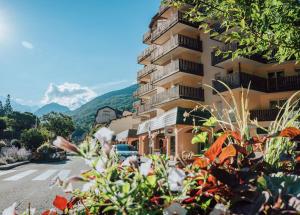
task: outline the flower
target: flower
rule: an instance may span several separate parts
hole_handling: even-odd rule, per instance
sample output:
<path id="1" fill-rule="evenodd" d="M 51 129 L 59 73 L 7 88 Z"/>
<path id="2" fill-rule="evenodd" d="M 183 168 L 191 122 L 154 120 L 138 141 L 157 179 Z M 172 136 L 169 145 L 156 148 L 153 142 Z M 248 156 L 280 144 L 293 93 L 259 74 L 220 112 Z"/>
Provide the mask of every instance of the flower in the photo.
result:
<path id="1" fill-rule="evenodd" d="M 170 206 L 163 211 L 163 215 L 175 215 L 173 214 L 180 215 L 185 215 L 187 214 L 187 210 L 180 205 L 179 203 L 172 203 Z"/>
<path id="2" fill-rule="evenodd" d="M 147 161 L 141 164 L 139 170 L 142 175 L 147 176 L 148 176 L 148 175 L 152 170 L 152 161 L 153 160 L 149 159 Z"/>
<path id="3" fill-rule="evenodd" d="M 137 168 L 138 166 L 138 160 L 137 156 L 131 156 L 127 158 L 123 161 L 123 162 L 121 166 L 133 167 Z"/>
<path id="4" fill-rule="evenodd" d="M 105 171 L 107 162 L 108 162 L 108 159 L 104 157 L 100 157 L 97 163 L 95 169 L 96 167 L 96 169 L 99 173 L 103 173 Z"/>
<path id="5" fill-rule="evenodd" d="M 68 141 L 62 137 L 60 136 L 59 135 L 53 143 L 53 145 L 57 147 L 66 151 L 73 152 L 79 154 L 81 154 L 81 152 L 78 147 Z"/>
<path id="6" fill-rule="evenodd" d="M 94 137 L 98 139 L 98 141 L 102 144 L 110 142 L 112 139 L 114 132 L 109 129 L 105 127 L 103 127 L 99 129 L 94 135 Z"/>
<path id="7" fill-rule="evenodd" d="M 181 191 L 183 188 L 183 181 L 186 177 L 186 175 L 184 171 L 180 169 L 176 168 L 170 168 L 169 171 L 168 181 L 170 188 L 171 191 L 176 192 Z"/>
<path id="8" fill-rule="evenodd" d="M 2 213 L 2 215 L 16 215 L 17 213 L 16 214 L 16 209 L 17 203 L 13 203 L 10 207 L 6 208 Z"/>

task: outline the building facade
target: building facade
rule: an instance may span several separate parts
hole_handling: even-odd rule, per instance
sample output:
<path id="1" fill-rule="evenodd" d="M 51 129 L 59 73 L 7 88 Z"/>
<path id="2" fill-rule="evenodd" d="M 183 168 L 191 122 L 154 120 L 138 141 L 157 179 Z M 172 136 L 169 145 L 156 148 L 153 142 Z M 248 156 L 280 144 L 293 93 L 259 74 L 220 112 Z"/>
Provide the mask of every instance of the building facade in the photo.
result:
<path id="1" fill-rule="evenodd" d="M 277 106 L 287 100 L 295 91 L 300 90 L 300 65 L 296 65 L 293 61 L 280 64 L 264 60 L 261 56 L 239 57 L 234 60 L 229 57 L 216 56 L 213 47 L 217 46 L 224 50 L 235 50 L 239 44 L 225 44 L 205 33 L 196 24 L 191 22 L 184 16 L 184 11 L 190 6 L 186 5 L 179 9 L 161 4 L 158 12 L 152 19 L 148 30 L 143 36 L 143 43 L 148 46 L 138 57 L 138 63 L 144 66 L 137 74 L 137 80 L 140 86 L 134 95 L 139 99 L 134 105 L 137 115 L 142 121 L 138 128 L 137 134 L 139 138 L 139 150 L 141 154 L 158 153 L 179 156 L 187 152 L 196 152 L 200 150 L 196 145 L 191 145 L 193 123 L 183 120 L 183 113 L 193 108 L 198 104 L 214 105 L 221 112 L 225 106 L 224 102 L 208 85 L 212 86 L 230 100 L 228 89 L 215 80 L 220 80 L 225 83 L 231 88 L 235 98 L 239 102 L 242 95 L 242 88 L 247 88 L 250 83 L 249 102 L 250 118 L 259 120 L 263 126 L 268 126 L 271 121 L 275 119 L 278 112 Z M 206 113 L 198 113 L 202 115 Z"/>

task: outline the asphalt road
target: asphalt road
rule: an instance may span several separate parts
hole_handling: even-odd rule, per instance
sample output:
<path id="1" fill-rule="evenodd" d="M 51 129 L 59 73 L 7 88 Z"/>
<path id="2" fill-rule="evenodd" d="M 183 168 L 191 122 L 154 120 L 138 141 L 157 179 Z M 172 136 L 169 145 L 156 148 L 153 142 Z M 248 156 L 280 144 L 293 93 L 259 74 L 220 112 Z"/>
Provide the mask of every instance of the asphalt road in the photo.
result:
<path id="1" fill-rule="evenodd" d="M 51 181 L 58 175 L 62 178 L 66 178 L 70 176 L 76 175 L 85 170 L 89 169 L 81 158 L 74 157 L 68 157 L 68 161 L 49 163 L 32 163 L 14 168 L 10 170 L 0 171 L 0 207 L 1 215 L 3 210 L 15 202 L 19 203 L 18 210 L 22 211 L 26 209 L 29 203 L 38 210 L 36 214 L 40 214 L 45 209 L 53 208 L 52 201 L 56 195 L 68 196 L 57 186 L 50 188 Z M 81 186 L 80 183 L 74 186 Z"/>

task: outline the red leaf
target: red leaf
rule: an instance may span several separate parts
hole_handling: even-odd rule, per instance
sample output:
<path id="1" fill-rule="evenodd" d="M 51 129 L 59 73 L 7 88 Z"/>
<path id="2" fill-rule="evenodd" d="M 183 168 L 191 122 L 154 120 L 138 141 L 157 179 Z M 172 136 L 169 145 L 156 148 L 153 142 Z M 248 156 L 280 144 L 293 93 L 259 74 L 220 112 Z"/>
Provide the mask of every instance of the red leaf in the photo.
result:
<path id="1" fill-rule="evenodd" d="M 197 166 L 202 169 L 207 167 L 210 162 L 209 161 L 207 158 L 199 157 L 195 159 L 193 165 Z"/>
<path id="2" fill-rule="evenodd" d="M 296 163 L 300 163 L 300 156 L 299 154 L 296 158 Z"/>
<path id="3" fill-rule="evenodd" d="M 195 197 L 191 197 L 184 200 L 183 203 L 188 204 L 193 203 L 196 197 L 194 196 Z"/>
<path id="4" fill-rule="evenodd" d="M 53 203 L 54 206 L 62 211 L 64 211 L 67 207 L 68 202 L 67 199 L 61 196 L 59 196 L 57 195 L 54 200 Z"/>
<path id="5" fill-rule="evenodd" d="M 221 153 L 222 149 L 222 147 L 224 143 L 229 135 L 229 133 L 227 132 L 225 133 L 219 137 L 218 138 L 213 144 L 204 154 L 211 162 L 214 161 L 217 156 Z"/>
<path id="6" fill-rule="evenodd" d="M 80 201 L 80 198 L 78 197 L 74 198 L 72 198 L 67 204 L 67 208 L 70 209 L 72 209 L 76 203 Z"/>
<path id="7" fill-rule="evenodd" d="M 40 215 L 57 215 L 56 211 L 51 210 L 47 210 L 41 213 L 43 214 Z"/>
<path id="8" fill-rule="evenodd" d="M 220 155 L 219 156 L 220 165 L 221 164 L 227 159 L 231 157 L 235 157 L 238 153 L 239 152 L 245 155 L 247 154 L 247 153 L 246 149 L 236 144 L 230 144 L 230 145 L 223 149 Z"/>
<path id="9" fill-rule="evenodd" d="M 240 143 L 242 140 L 242 138 L 239 132 L 233 131 L 232 131 L 230 135 L 236 140 Z"/>
<path id="10" fill-rule="evenodd" d="M 300 136 L 300 129 L 298 129 L 294 127 L 289 127 L 285 129 L 280 132 L 279 136 L 284 137 L 288 137 L 293 139 L 294 138 L 298 136 Z"/>

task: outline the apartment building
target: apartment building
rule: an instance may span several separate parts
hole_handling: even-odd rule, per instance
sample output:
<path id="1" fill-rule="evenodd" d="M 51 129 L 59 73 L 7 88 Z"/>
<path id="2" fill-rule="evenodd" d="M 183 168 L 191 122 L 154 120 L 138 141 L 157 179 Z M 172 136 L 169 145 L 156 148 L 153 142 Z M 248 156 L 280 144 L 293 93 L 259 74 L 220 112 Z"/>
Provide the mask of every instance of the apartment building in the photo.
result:
<path id="1" fill-rule="evenodd" d="M 224 107 L 222 99 L 206 84 L 214 87 L 230 100 L 228 90 L 216 80 L 220 80 L 226 83 L 233 91 L 234 95 L 239 102 L 242 88 L 247 88 L 250 82 L 251 84 L 249 95 L 250 102 L 251 118 L 256 118 L 261 121 L 263 126 L 267 126 L 274 119 L 278 112 L 277 106 L 283 103 L 291 94 L 300 89 L 300 65 L 296 67 L 295 62 L 287 62 L 279 65 L 265 60 L 260 56 L 240 57 L 234 60 L 229 57 L 216 56 L 213 47 L 217 46 L 225 50 L 232 50 L 237 48 L 238 44 L 225 44 L 205 33 L 195 23 L 191 23 L 183 14 L 189 5 L 183 6 L 180 10 L 162 4 L 149 25 L 149 29 L 143 36 L 143 43 L 148 46 L 138 57 L 138 64 L 144 65 L 137 75 L 137 80 L 140 86 L 134 95 L 140 99 L 134 103 L 137 116 L 142 120 L 137 132 L 139 139 L 139 150 L 140 154 L 159 153 L 166 154 L 170 156 L 180 156 L 186 152 L 197 152 L 201 151 L 201 146 L 191 144 L 193 124 L 192 119 L 183 119 L 183 113 L 192 109 L 198 104 L 214 104 L 218 111 L 222 111 Z M 207 113 L 199 112 L 195 113 L 200 117 L 208 117 Z"/>

